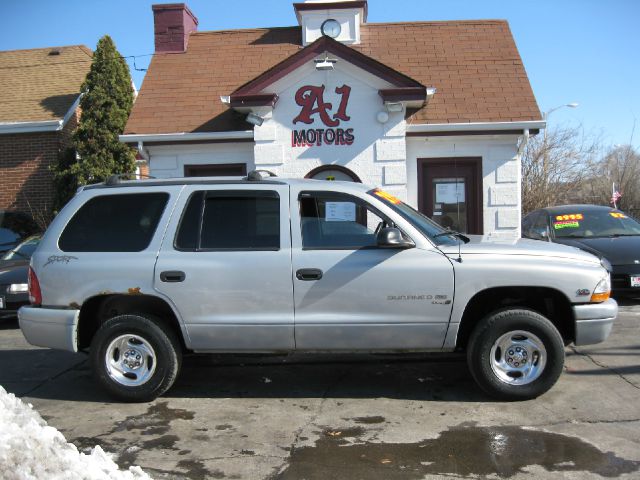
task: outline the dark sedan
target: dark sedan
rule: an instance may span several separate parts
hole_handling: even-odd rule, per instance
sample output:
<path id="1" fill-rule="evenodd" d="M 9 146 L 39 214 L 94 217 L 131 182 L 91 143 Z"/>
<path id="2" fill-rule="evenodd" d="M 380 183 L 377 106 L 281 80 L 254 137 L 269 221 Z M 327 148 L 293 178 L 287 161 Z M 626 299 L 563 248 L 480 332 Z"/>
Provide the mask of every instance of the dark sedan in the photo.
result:
<path id="1" fill-rule="evenodd" d="M 6 211 L 0 209 L 0 256 L 9 250 L 15 247 L 28 237 L 37 233 L 40 231 L 37 224 L 30 216 L 20 212 Z"/>
<path id="2" fill-rule="evenodd" d="M 25 240 L 16 247 L 4 253 L 0 258 L 0 318 L 15 317 L 17 311 L 20 307 L 29 303 L 28 293 L 27 288 L 29 264 L 31 256 L 40 242 L 40 236 L 31 236 Z"/>
<path id="3" fill-rule="evenodd" d="M 608 260 L 612 266 L 612 284 L 614 296 L 640 296 L 640 223 L 619 210 L 605 206 L 587 205 L 565 205 L 567 206 L 550 207 L 534 211 L 524 217 L 522 225 L 522 236 L 526 238 L 555 242 L 576 247 Z"/>

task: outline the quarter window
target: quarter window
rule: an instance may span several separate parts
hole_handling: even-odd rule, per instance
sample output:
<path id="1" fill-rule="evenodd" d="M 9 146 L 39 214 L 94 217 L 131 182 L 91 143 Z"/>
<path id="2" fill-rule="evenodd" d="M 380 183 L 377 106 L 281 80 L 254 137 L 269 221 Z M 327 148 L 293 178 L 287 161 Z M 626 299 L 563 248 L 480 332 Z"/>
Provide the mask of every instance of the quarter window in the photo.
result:
<path id="1" fill-rule="evenodd" d="M 65 228 L 59 239 L 59 248 L 66 252 L 140 252 L 148 247 L 154 234 L 169 197 L 166 192 L 113 195 L 104 195 L 95 197 L 86 202 L 74 215 Z"/>
<path id="2" fill-rule="evenodd" d="M 300 196 L 300 206 L 302 241 L 303 248 L 312 249 L 356 249 L 377 246 L 377 233 L 382 227 L 390 225 L 388 221 L 372 210 L 361 200 L 349 195 L 325 192 L 303 192 Z"/>
<path id="3" fill-rule="evenodd" d="M 278 193 L 271 191 L 200 191 L 193 194 L 185 209 L 176 239 L 176 248 L 182 250 L 278 250 L 280 246 L 280 199 Z"/>

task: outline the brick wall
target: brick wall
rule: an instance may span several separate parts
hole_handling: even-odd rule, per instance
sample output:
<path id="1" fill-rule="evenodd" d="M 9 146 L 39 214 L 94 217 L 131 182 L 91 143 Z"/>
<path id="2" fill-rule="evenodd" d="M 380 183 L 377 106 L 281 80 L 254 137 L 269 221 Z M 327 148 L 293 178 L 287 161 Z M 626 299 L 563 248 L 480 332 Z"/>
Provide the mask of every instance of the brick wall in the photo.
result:
<path id="1" fill-rule="evenodd" d="M 28 133 L 5 135 L 0 135 L 0 209 L 20 210 L 33 216 L 38 222 L 40 218 L 48 217 L 52 207 L 53 193 L 52 175 L 50 168 L 57 160 L 59 151 L 70 143 L 71 135 L 77 124 L 77 113 L 68 122 L 63 130 L 59 132 Z"/>

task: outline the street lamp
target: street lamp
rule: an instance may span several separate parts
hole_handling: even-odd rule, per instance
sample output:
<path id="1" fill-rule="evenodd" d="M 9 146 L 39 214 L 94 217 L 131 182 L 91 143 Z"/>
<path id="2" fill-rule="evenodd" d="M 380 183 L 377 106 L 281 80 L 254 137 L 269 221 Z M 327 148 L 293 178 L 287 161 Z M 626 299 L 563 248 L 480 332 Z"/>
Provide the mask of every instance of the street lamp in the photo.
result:
<path id="1" fill-rule="evenodd" d="M 543 118 L 545 121 L 547 120 L 549 115 L 555 111 L 565 107 L 572 108 L 577 108 L 580 104 L 576 102 L 571 102 L 573 103 L 564 104 L 553 108 L 549 110 L 543 114 Z"/>

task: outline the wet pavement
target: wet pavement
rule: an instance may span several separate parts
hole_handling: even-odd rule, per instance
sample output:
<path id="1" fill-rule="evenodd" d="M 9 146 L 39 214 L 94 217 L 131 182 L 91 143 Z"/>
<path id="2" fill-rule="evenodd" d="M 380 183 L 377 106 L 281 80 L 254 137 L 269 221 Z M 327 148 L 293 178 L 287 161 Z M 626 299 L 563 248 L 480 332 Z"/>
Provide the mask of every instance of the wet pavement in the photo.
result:
<path id="1" fill-rule="evenodd" d="M 123 467 L 139 464 L 156 479 L 369 479 L 476 478 L 640 478 L 640 305 L 625 305 L 607 343 L 589 347 L 568 347 L 565 372 L 551 392 L 533 401 L 510 403 L 496 402 L 485 396 L 473 383 L 462 357 L 414 355 L 303 356 L 186 357 L 180 378 L 173 389 L 155 402 L 142 404 L 113 403 L 94 383 L 85 356 L 28 347 L 14 322 L 0 322 L 0 384 L 33 404 L 44 418 L 84 451 L 99 443 Z"/>

